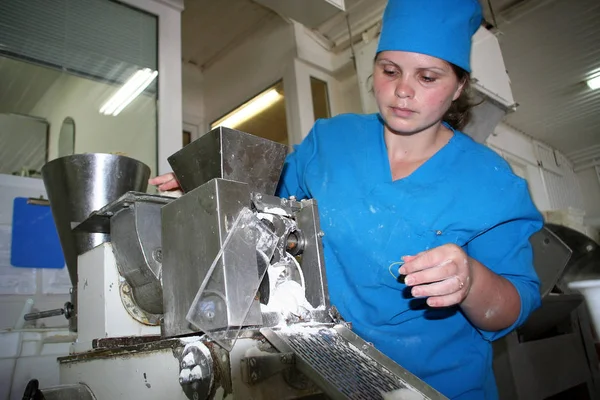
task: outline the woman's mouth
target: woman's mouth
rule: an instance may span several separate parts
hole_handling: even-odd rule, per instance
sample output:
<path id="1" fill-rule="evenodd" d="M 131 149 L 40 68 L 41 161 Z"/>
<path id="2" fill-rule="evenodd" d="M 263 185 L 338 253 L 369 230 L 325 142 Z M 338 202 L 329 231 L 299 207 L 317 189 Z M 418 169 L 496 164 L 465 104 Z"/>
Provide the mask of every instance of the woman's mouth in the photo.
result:
<path id="1" fill-rule="evenodd" d="M 400 107 L 391 107 L 392 112 L 395 116 L 404 118 L 409 117 L 416 113 L 414 110 L 408 108 Z"/>

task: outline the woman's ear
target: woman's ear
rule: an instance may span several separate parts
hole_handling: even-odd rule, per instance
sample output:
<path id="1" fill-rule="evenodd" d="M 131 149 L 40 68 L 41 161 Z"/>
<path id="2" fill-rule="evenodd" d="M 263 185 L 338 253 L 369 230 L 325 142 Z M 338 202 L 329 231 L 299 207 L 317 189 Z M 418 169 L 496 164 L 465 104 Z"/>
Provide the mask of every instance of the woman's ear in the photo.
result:
<path id="1" fill-rule="evenodd" d="M 465 80 L 461 80 L 463 81 L 459 83 L 458 87 L 454 93 L 452 101 L 456 101 L 460 96 L 461 95 L 466 83 L 466 81 Z"/>

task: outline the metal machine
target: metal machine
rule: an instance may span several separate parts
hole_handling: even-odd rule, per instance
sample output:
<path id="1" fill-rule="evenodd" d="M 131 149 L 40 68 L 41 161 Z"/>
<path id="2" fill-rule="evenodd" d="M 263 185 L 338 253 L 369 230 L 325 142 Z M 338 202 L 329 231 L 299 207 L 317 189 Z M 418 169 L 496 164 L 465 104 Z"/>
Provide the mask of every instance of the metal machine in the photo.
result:
<path id="1" fill-rule="evenodd" d="M 78 336 L 70 355 L 59 359 L 62 386 L 38 389 L 32 380 L 27 398 L 67 399 L 300 399 L 441 399 L 445 398 L 352 332 L 350 323 L 342 320 L 329 302 L 324 266 L 317 202 L 274 197 L 286 152 L 286 146 L 231 129 L 216 128 L 170 157 L 169 161 L 185 193 L 179 198 L 145 193 L 146 166 L 126 157 L 90 154 L 67 157 L 50 162 L 42 170 L 75 290 L 72 304 L 66 306 Z"/>

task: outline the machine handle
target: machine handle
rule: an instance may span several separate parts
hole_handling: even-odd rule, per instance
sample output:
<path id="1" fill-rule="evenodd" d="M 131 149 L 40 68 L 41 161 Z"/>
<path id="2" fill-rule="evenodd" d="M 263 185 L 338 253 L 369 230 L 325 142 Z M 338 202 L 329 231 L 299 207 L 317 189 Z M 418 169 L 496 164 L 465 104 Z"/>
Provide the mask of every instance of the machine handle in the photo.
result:
<path id="1" fill-rule="evenodd" d="M 38 312 L 25 314 L 24 319 L 28 321 L 56 316 L 65 315 L 65 318 L 69 319 L 73 314 L 74 309 L 72 304 L 70 302 L 66 302 L 64 308 L 49 310 Z"/>

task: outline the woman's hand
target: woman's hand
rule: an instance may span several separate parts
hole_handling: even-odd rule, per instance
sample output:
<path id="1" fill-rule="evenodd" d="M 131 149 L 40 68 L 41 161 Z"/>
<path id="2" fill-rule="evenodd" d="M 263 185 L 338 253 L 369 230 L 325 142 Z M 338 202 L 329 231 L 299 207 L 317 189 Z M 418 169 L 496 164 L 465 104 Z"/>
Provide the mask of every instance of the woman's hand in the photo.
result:
<path id="1" fill-rule="evenodd" d="M 152 185 L 156 185 L 159 191 L 163 192 L 175 190 L 182 190 L 174 174 L 171 172 L 149 179 L 148 183 Z"/>
<path id="2" fill-rule="evenodd" d="M 454 244 L 448 244 L 424 252 L 414 256 L 403 256 L 404 265 L 399 269 L 399 273 L 405 276 L 404 283 L 412 288 L 411 292 L 414 297 L 428 297 L 427 304 L 432 307 L 445 307 L 460 304 L 464 301 L 470 291 L 472 283 L 472 261 L 467 255 L 462 248 Z"/>

